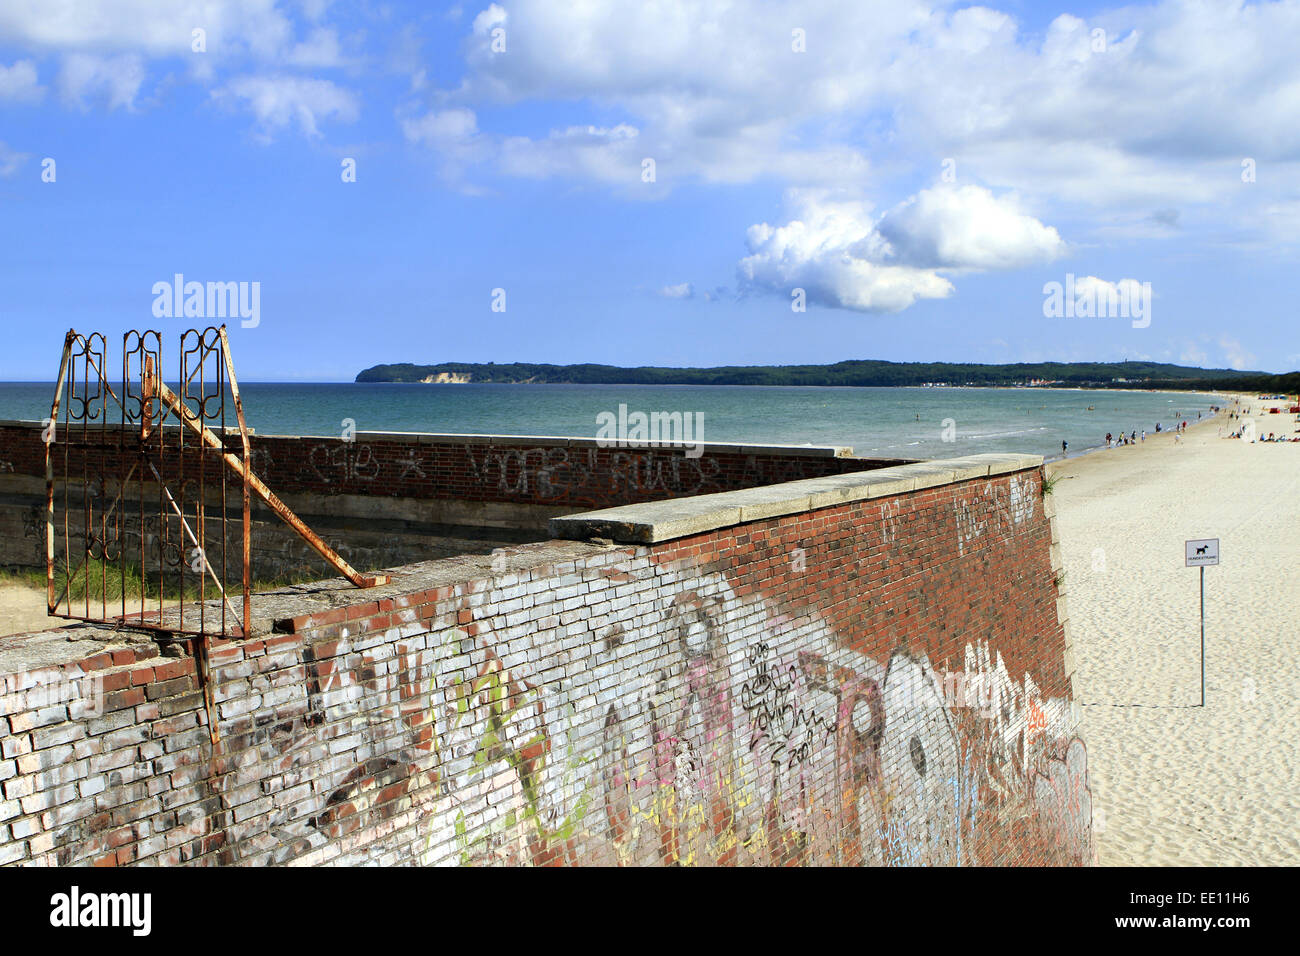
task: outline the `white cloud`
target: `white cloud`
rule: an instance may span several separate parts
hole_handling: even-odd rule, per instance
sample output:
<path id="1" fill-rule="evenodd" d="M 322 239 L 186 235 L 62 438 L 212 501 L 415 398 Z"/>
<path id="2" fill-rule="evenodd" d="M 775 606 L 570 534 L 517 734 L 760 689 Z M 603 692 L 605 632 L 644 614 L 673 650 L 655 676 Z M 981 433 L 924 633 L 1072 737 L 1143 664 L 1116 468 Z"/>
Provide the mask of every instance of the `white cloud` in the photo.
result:
<path id="1" fill-rule="evenodd" d="M 990 190 L 974 185 L 956 187 L 941 186 L 923 190 L 883 216 L 879 229 L 900 259 L 913 265 L 933 268 L 1008 269 L 1051 260 L 1065 254 L 1066 246 L 1056 230 L 1021 212 L 1015 196 L 995 197 Z"/>
<path id="2" fill-rule="evenodd" d="M 0 140 L 0 178 L 5 178 L 13 175 L 29 157 L 28 154 L 19 153 L 8 147 L 6 143 Z"/>
<path id="3" fill-rule="evenodd" d="M 272 0 L 6 0 L 0 7 L 0 40 L 40 50 L 106 53 L 128 52 L 148 56 L 191 55 L 192 29 L 201 28 L 206 31 L 209 55 L 249 52 L 269 57 L 291 45 L 292 23 Z"/>
<path id="4" fill-rule="evenodd" d="M 295 124 L 308 137 L 319 136 L 318 122 L 324 119 L 334 119 L 344 122 L 354 121 L 359 114 L 359 105 L 355 95 L 329 81 L 282 75 L 239 77 L 211 95 L 219 101 L 238 101 L 257 118 L 261 137 L 268 141 L 274 132 Z"/>
<path id="5" fill-rule="evenodd" d="M 1242 191 L 1239 163 L 1248 154 L 1275 183 L 1300 181 L 1300 88 L 1291 52 L 1300 33 L 1300 3 L 1195 4 L 1172 0 L 1080 17 L 1062 13 L 1041 33 L 1022 32 L 1014 16 L 982 6 L 953 10 L 916 0 L 871 5 L 845 0 L 779 0 L 763 4 L 676 0 L 641 6 L 603 0 L 561 5 L 545 0 L 482 5 L 464 41 L 466 72 L 458 87 L 428 93 L 435 110 L 534 101 L 589 107 L 600 121 L 539 135 L 523 130 L 482 140 L 485 161 L 511 153 L 493 172 L 620 183 L 633 156 L 609 131 L 635 128 L 638 152 L 658 161 L 660 193 L 683 180 L 741 184 L 770 178 L 783 185 L 872 188 L 891 177 L 913 177 L 918 165 L 955 157 L 960 184 L 1015 190 L 1031 209 L 1072 214 L 1114 237 L 1169 238 L 1179 233 L 1149 220 L 1152 209 L 1178 208 L 1202 230 L 1273 230 L 1257 207 L 1280 197 Z M 792 52 L 790 28 L 806 31 L 807 53 Z M 492 52 L 491 31 L 504 27 L 507 53 Z M 1216 208 L 1220 214 L 1198 215 L 1195 205 Z"/>
<path id="6" fill-rule="evenodd" d="M 1229 367 L 1238 370 L 1250 370 L 1255 367 L 1256 357 L 1253 353 L 1247 351 L 1239 341 L 1231 337 L 1223 336 L 1217 342 L 1223 351 L 1224 359 Z"/>
<path id="7" fill-rule="evenodd" d="M 476 192 L 476 188 L 464 186 L 463 179 L 466 169 L 486 160 L 493 148 L 489 139 L 478 130 L 476 114 L 469 109 L 454 108 L 430 112 L 416 117 L 399 117 L 401 128 L 408 141 L 424 145 L 437 153 L 441 160 L 441 170 L 444 177 L 467 192 Z"/>
<path id="8" fill-rule="evenodd" d="M 72 53 L 64 56 L 57 81 L 60 94 L 65 102 L 83 109 L 87 107 L 87 100 L 105 103 L 110 110 L 120 107 L 131 110 L 144 78 L 144 67 L 141 57 L 133 54 L 124 54 L 116 56 L 100 56 L 82 53 Z"/>
<path id="9" fill-rule="evenodd" d="M 922 299 L 945 298 L 953 292 L 952 284 L 933 270 L 887 263 L 890 253 L 887 241 L 879 234 L 869 206 L 859 201 L 832 200 L 821 194 L 803 194 L 790 197 L 799 208 L 797 217 L 776 228 L 764 222 L 750 227 L 747 238 L 750 254 L 737 264 L 742 289 L 777 293 L 789 297 L 796 288 L 804 289 L 808 302 L 860 311 L 899 311 Z"/>
<path id="10" fill-rule="evenodd" d="M 44 91 L 38 82 L 35 64 L 30 60 L 18 60 L 9 68 L 0 63 L 0 100 L 28 101 L 38 99 L 43 95 Z"/>
<path id="11" fill-rule="evenodd" d="M 659 289 L 657 293 L 659 296 L 670 299 L 691 299 L 694 295 L 694 289 L 692 283 L 688 282 L 684 282 L 678 284 L 665 286 Z"/>
<path id="12" fill-rule="evenodd" d="M 300 6 L 301 6 L 305 17 L 312 21 L 317 21 L 322 18 L 333 0 L 300 0 Z"/>
<path id="13" fill-rule="evenodd" d="M 639 130 L 632 126 L 621 124 L 613 127 L 575 126 L 553 131 L 545 138 L 507 137 L 499 143 L 499 167 L 508 175 L 530 178 L 548 178 L 556 176 L 596 180 L 601 182 L 634 184 L 641 181 L 641 166 L 644 150 L 639 147 Z"/>
<path id="14" fill-rule="evenodd" d="M 420 117 L 403 120 L 402 125 L 404 133 L 409 140 L 440 146 L 463 143 L 474 138 L 478 133 L 476 116 L 472 110 L 464 109 L 452 109 L 441 111 L 431 112 Z"/>
<path id="15" fill-rule="evenodd" d="M 484 37 L 489 37 L 493 28 L 504 25 L 508 18 L 506 11 L 500 6 L 492 2 L 488 7 L 478 14 L 473 20 L 472 27 L 474 34 Z"/>
<path id="16" fill-rule="evenodd" d="M 4 0 L 0 5 L 0 47 L 29 51 L 35 59 L 21 60 L 10 68 L 0 67 L 0 99 L 12 98 L 16 91 L 35 96 L 35 63 L 46 57 L 58 60 L 57 87 L 65 104 L 83 109 L 96 105 L 132 110 L 155 62 L 164 62 L 170 83 L 180 74 L 208 86 L 220 83 L 219 74 L 242 73 L 246 75 L 229 83 L 224 92 L 251 100 L 263 123 L 262 132 L 283 125 L 287 109 L 303 129 L 314 134 L 316 118 L 329 115 L 355 116 L 356 100 L 349 94 L 331 91 L 325 81 L 307 77 L 248 80 L 247 75 L 277 74 L 286 68 L 315 69 L 350 66 L 341 49 L 337 29 L 318 22 L 327 12 L 328 0 L 299 0 L 306 35 L 299 38 L 292 14 L 275 0 Z M 192 48 L 195 30 L 203 30 L 205 49 L 197 52 Z M 178 60 L 185 70 L 174 70 Z"/>
<path id="17" fill-rule="evenodd" d="M 803 288 L 809 302 L 864 312 L 892 312 L 907 308 L 920 299 L 946 298 L 955 290 L 949 278 L 939 273 L 1013 268 L 1059 256 L 1065 247 L 1055 230 L 1020 212 L 1012 196 L 999 199 L 980 187 L 938 188 L 922 191 L 878 218 L 863 201 L 833 197 L 823 191 L 794 191 L 788 198 L 795 211 L 789 221 L 777 227 L 764 222 L 749 228 L 747 242 L 750 254 L 737 264 L 743 289 L 790 296 L 794 288 Z"/>
<path id="18" fill-rule="evenodd" d="M 737 183 L 772 175 L 803 183 L 826 183 L 865 173 L 868 164 L 862 148 L 797 127 L 840 110 L 854 103 L 872 66 L 887 62 L 886 35 L 901 35 L 924 20 L 923 5 L 910 0 L 867 11 L 850 4 L 815 3 L 811 12 L 792 2 L 763 6 L 678 0 L 651 7 L 603 2 L 569 6 L 521 0 L 504 7 L 491 3 L 475 17 L 464 47 L 468 71 L 459 88 L 432 95 L 433 109 L 445 109 L 447 96 L 464 106 L 537 100 L 587 101 L 617 115 L 617 120 L 556 129 L 542 136 L 504 134 L 493 141 L 505 173 L 529 176 L 569 176 L 616 184 L 625 181 L 644 157 L 656 159 L 660 191 L 686 180 Z M 789 28 L 772 29 L 787 22 L 801 24 L 820 44 L 817 57 L 791 51 Z M 506 53 L 493 52 L 493 31 L 503 28 Z M 632 156 L 621 134 L 636 130 L 638 155 Z M 834 38 L 841 32 L 856 34 L 854 45 Z M 849 71 L 853 60 L 862 59 L 866 70 Z M 827 43 L 838 50 L 827 67 Z"/>
<path id="19" fill-rule="evenodd" d="M 335 67 L 344 66 L 347 62 L 342 53 L 339 43 L 337 32 L 333 29 L 317 28 L 303 41 L 295 45 L 286 56 L 286 61 L 292 65 L 302 67 Z"/>

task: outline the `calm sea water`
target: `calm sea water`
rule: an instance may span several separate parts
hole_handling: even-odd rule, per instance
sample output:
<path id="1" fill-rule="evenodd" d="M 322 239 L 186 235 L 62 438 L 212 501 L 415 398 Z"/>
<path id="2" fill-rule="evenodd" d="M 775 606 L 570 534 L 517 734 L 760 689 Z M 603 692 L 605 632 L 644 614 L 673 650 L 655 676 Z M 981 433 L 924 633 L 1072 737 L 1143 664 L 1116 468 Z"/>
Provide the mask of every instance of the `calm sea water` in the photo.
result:
<path id="1" fill-rule="evenodd" d="M 243 383 L 241 387 L 248 424 L 262 434 L 340 435 L 343 419 L 354 419 L 358 431 L 410 431 L 596 437 L 597 415 L 627 404 L 629 412 L 677 411 L 701 414 L 703 441 L 850 445 L 860 455 L 935 459 L 984 452 L 1017 452 L 1059 457 L 1063 438 L 1072 454 L 1103 445 L 1106 432 L 1153 431 L 1157 421 L 1166 429 L 1181 417 L 1193 422 L 1217 400 L 1204 394 L 1029 389 L 749 387 L 532 385 L 320 384 Z M 0 419 L 40 419 L 48 415 L 53 384 L 0 383 Z M 945 425 L 956 440 L 944 441 Z"/>

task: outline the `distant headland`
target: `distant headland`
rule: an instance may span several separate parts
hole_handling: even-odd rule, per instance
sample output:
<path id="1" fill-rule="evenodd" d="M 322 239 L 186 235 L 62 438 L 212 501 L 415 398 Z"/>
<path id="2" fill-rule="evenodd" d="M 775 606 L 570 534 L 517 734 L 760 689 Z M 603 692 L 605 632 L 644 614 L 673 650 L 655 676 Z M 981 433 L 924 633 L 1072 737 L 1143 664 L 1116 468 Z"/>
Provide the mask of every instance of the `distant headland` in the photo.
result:
<path id="1" fill-rule="evenodd" d="M 702 368 L 624 367 L 595 364 L 558 365 L 525 363 L 446 363 L 422 365 L 408 363 L 375 365 L 357 374 L 356 383 L 659 385 L 701 385 L 886 387 L 927 386 L 1119 388 L 1295 392 L 1300 389 L 1300 372 L 1275 375 L 1262 372 L 1203 368 L 1150 362 L 973 364 L 961 363 L 900 363 L 877 360 L 850 360 L 827 365 L 729 366 Z"/>

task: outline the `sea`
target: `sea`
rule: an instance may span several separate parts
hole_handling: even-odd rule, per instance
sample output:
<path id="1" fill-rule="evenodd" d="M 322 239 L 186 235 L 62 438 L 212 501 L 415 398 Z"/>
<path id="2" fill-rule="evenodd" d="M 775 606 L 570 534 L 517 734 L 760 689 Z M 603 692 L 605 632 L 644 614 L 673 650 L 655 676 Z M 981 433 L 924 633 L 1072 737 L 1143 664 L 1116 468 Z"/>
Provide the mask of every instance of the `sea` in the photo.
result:
<path id="1" fill-rule="evenodd" d="M 250 383 L 240 384 L 248 424 L 259 434 L 341 436 L 349 424 L 357 431 L 383 431 L 596 437 L 604 415 L 663 412 L 690 413 L 697 430 L 692 441 L 851 446 L 859 456 L 941 458 L 988 452 L 1017 452 L 1059 458 L 1065 440 L 1069 456 L 1105 446 L 1105 435 L 1168 429 L 1180 420 L 1194 422 L 1223 400 L 1204 393 L 1033 388 L 682 386 L 318 383 Z M 39 420 L 48 416 L 54 384 L 0 382 L 0 420 Z"/>

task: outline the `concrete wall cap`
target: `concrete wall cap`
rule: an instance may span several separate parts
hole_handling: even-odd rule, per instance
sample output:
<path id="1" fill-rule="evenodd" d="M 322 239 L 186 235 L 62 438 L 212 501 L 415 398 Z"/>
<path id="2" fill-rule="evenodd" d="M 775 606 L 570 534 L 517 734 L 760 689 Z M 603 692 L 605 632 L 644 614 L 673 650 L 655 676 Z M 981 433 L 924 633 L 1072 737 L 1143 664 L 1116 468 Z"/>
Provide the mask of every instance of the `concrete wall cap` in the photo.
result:
<path id="1" fill-rule="evenodd" d="M 624 506 L 551 518 L 549 528 L 553 537 L 582 540 L 598 537 L 624 543 L 651 544 L 747 522 L 863 500 L 1041 467 L 1043 457 L 1031 455 L 981 454 L 949 459 L 941 459 L 708 495 Z"/>

